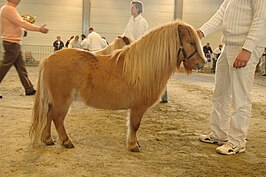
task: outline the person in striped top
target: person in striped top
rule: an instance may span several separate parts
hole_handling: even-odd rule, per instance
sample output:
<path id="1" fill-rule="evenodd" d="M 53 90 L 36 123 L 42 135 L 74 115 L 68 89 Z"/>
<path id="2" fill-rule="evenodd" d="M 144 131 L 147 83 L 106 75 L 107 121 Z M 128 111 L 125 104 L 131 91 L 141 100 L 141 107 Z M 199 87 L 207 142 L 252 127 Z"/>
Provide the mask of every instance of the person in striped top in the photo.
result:
<path id="1" fill-rule="evenodd" d="M 203 142 L 210 143 L 224 144 L 216 148 L 217 153 L 229 155 L 245 152 L 246 140 L 251 114 L 251 107 L 252 103 L 251 98 L 251 93 L 256 66 L 261 56 L 266 45 L 266 0 L 224 0 L 217 12 L 201 27 L 197 31 L 200 38 L 207 36 L 211 33 L 220 29 L 222 29 L 223 34 L 222 39 L 224 46 L 223 50 L 217 62 L 217 66 L 215 76 L 215 87 L 212 102 L 212 110 L 210 126 L 211 128 L 211 133 L 206 135 L 202 135 L 198 138 Z M 230 110 L 231 104 L 232 106 L 232 110 Z"/>

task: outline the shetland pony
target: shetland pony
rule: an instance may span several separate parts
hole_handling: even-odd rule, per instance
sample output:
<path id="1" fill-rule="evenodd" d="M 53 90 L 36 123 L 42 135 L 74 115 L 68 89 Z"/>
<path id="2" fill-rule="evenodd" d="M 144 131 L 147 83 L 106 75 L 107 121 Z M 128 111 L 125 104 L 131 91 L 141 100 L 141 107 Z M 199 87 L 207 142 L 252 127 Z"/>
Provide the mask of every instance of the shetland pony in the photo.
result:
<path id="1" fill-rule="evenodd" d="M 127 146 L 128 150 L 139 153 L 140 149 L 137 137 L 137 132 L 144 114 L 159 98 L 169 78 L 179 67 L 182 61 L 187 73 L 191 73 L 193 69 L 199 69 L 203 67 L 206 62 L 202 49 L 201 43 L 194 28 L 188 24 L 178 21 L 176 21 L 151 30 L 150 32 L 131 44 L 115 51 L 110 55 L 102 55 L 76 49 L 65 49 L 54 53 L 40 63 L 39 77 L 32 115 L 32 124 L 30 130 L 30 137 L 33 144 L 40 143 L 47 145 L 53 145 L 54 141 L 51 137 L 51 122 L 53 121 L 59 137 L 59 141 L 62 146 L 68 148 L 74 148 L 73 144 L 66 132 L 64 125 L 64 119 L 76 94 L 78 94 L 88 106 L 99 108 L 115 110 L 124 109 L 130 109 L 130 115 L 128 119 Z"/>

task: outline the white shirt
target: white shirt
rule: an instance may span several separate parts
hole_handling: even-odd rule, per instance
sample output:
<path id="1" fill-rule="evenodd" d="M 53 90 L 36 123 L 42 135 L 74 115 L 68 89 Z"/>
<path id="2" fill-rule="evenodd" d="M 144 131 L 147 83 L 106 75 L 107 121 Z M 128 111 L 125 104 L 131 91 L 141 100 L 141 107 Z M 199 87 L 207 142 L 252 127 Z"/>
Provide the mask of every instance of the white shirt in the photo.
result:
<path id="1" fill-rule="evenodd" d="M 102 49 L 102 39 L 100 35 L 94 31 L 93 31 L 88 35 L 87 40 L 87 41 L 89 48 L 90 51 L 97 51 L 101 49 Z"/>
<path id="2" fill-rule="evenodd" d="M 108 46 L 107 41 L 106 40 L 102 38 L 102 49 Z"/>
<path id="3" fill-rule="evenodd" d="M 87 38 L 83 39 L 80 45 L 82 49 L 89 49 L 88 42 L 87 43 Z"/>
<path id="4" fill-rule="evenodd" d="M 79 40 L 75 40 L 75 38 L 71 39 L 71 41 L 69 43 L 68 48 L 80 48 L 80 44 Z"/>
<path id="5" fill-rule="evenodd" d="M 145 18 L 144 19 L 140 13 L 138 16 L 134 18 L 135 17 L 131 16 L 122 36 L 124 36 L 128 37 L 134 41 L 140 38 L 146 32 L 148 28 L 148 24 Z"/>
<path id="6" fill-rule="evenodd" d="M 213 52 L 215 55 L 220 54 L 221 54 L 221 50 L 218 46 L 218 48 L 216 48 Z"/>
<path id="7" fill-rule="evenodd" d="M 223 31 L 222 42 L 226 44 L 233 45 L 238 45 L 242 46 L 242 48 L 251 52 L 257 47 L 265 47 L 266 45 L 266 0 L 225 0 L 222 4 L 219 9 L 210 20 L 203 25 L 200 29 L 206 37 L 209 34 L 222 28 Z"/>

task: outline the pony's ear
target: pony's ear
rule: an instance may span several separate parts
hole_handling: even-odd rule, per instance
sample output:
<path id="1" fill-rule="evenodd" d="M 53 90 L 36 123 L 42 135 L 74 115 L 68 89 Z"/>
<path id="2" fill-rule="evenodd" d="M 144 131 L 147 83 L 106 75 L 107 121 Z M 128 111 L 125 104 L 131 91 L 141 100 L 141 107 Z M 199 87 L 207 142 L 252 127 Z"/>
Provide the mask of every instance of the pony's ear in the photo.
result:
<path id="1" fill-rule="evenodd" d="M 129 41 L 131 41 L 128 37 L 119 35 L 118 38 L 122 39 L 126 45 L 128 45 L 132 42 Z"/>
<path id="2" fill-rule="evenodd" d="M 126 45 L 129 45 L 130 43 L 130 41 L 128 37 L 125 36 L 122 38 Z"/>
<path id="3" fill-rule="evenodd" d="M 178 28 L 178 32 L 180 37 L 183 38 L 189 34 L 189 30 L 187 26 L 183 25 L 179 25 Z"/>

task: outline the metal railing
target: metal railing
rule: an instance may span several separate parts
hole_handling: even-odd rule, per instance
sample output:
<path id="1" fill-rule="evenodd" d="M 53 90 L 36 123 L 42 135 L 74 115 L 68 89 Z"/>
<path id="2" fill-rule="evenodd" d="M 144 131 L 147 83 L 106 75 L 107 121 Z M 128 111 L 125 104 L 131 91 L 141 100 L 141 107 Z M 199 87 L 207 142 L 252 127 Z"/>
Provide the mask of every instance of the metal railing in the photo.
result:
<path id="1" fill-rule="evenodd" d="M 31 56 L 37 61 L 41 61 L 44 58 L 48 56 L 54 52 L 54 48 L 52 46 L 36 45 L 22 45 L 22 48 L 21 49 L 23 54 L 23 58 L 25 59 L 29 56 L 27 56 L 27 53 L 32 55 Z"/>
<path id="2" fill-rule="evenodd" d="M 22 45 L 21 49 L 23 58 L 25 60 L 26 64 L 32 65 L 36 65 L 44 58 L 48 56 L 54 52 L 54 50 L 53 46 L 37 45 Z M 4 59 L 3 58 L 4 52 L 4 50 L 1 42 L 0 45 L 0 60 Z"/>

